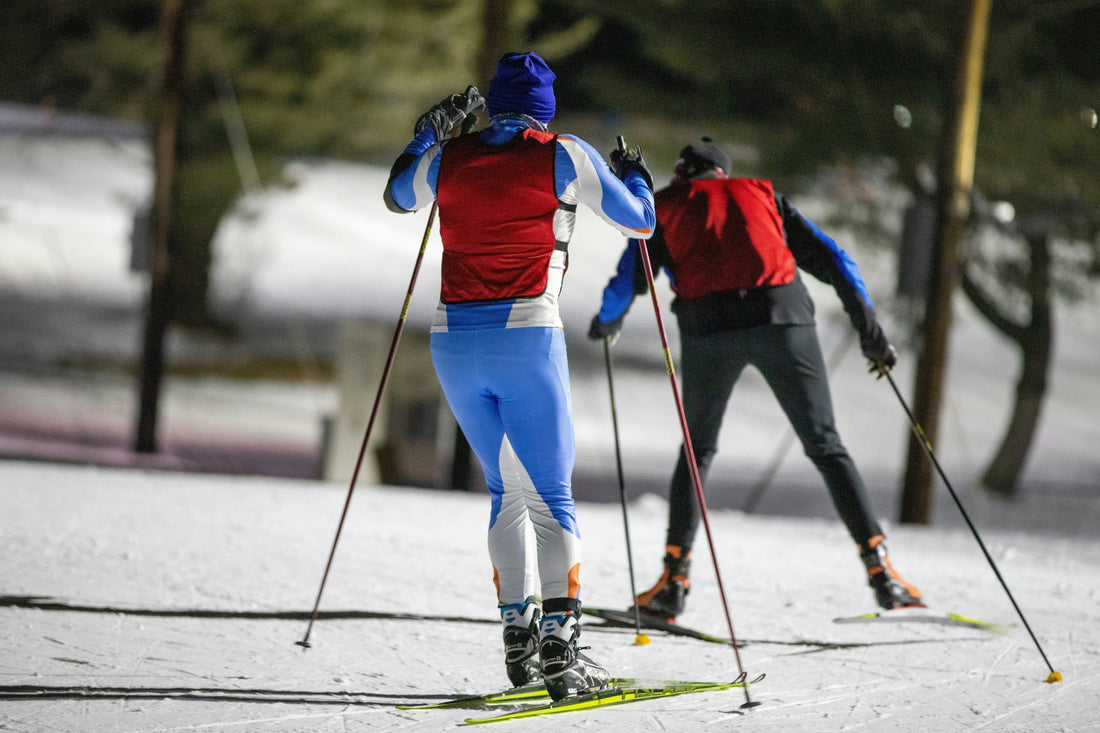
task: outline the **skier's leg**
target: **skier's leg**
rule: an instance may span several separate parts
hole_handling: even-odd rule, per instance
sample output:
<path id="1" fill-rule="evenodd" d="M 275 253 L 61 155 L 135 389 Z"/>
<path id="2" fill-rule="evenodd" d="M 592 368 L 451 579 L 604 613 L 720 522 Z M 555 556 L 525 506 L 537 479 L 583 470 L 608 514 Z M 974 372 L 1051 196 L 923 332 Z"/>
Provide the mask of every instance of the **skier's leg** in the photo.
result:
<path id="1" fill-rule="evenodd" d="M 516 481 L 513 454 L 505 436 L 497 399 L 477 365 L 474 353 L 480 346 L 479 331 L 434 333 L 431 338 L 433 360 L 440 383 L 454 415 L 482 467 L 491 499 L 488 545 L 499 601 L 502 605 L 521 603 L 536 591 L 536 579 L 530 572 L 527 523 L 528 519 L 523 487 Z"/>
<path id="2" fill-rule="evenodd" d="M 704 479 L 716 450 L 716 444 L 727 403 L 733 387 L 744 367 L 747 357 L 738 346 L 740 341 L 733 331 L 704 336 L 682 336 L 682 399 L 700 479 Z M 691 550 L 700 519 L 699 503 L 691 477 L 685 451 L 682 446 L 670 487 L 669 514 L 663 572 L 654 586 L 638 595 L 636 602 L 643 611 L 665 618 L 674 618 L 682 612 L 690 585 L 690 570 Z"/>
<path id="3" fill-rule="evenodd" d="M 860 555 L 868 573 L 868 581 L 876 596 L 877 603 L 883 608 L 922 605 L 920 590 L 907 583 L 894 571 L 886 553 L 882 531 L 872 513 L 866 489 L 854 462 L 842 443 L 836 427 L 825 365 L 815 327 L 800 325 L 784 325 L 754 329 L 753 338 L 758 340 L 755 362 L 776 396 L 802 443 L 806 454 L 813 462 L 824 479 L 834 506 L 860 551 Z"/>
<path id="4" fill-rule="evenodd" d="M 547 688 L 554 700 L 607 687 L 610 678 L 606 671 L 579 652 L 581 547 L 571 487 L 575 450 L 566 350 L 563 334 L 557 329 L 523 328 L 503 336 L 501 353 L 493 352 L 500 411 L 508 437 L 506 444 L 514 449 L 509 459 L 502 450 L 500 463 L 505 486 L 516 485 L 522 487 L 537 541 L 539 574 L 543 596 L 543 616 L 539 624 L 540 668 Z"/>
<path id="5" fill-rule="evenodd" d="M 528 512 L 534 527 L 538 550 L 538 564 L 543 598 L 578 598 L 580 590 L 579 573 L 581 558 L 581 546 L 571 485 L 575 451 L 568 369 L 564 336 L 559 329 L 524 328 L 509 331 L 510 346 L 494 362 L 499 374 L 500 413 L 516 460 L 501 465 L 510 469 L 505 481 L 522 487 Z"/>
<path id="6" fill-rule="evenodd" d="M 488 546 L 503 628 L 506 673 L 511 683 L 518 686 L 541 679 L 538 654 L 540 609 L 534 598 L 538 578 L 531 570 L 534 556 L 529 537 L 525 490 L 518 477 L 518 461 L 504 433 L 497 399 L 477 367 L 475 351 L 480 345 L 476 332 L 433 333 L 432 352 L 437 374 L 454 415 L 482 466 L 491 499 Z"/>
<path id="7" fill-rule="evenodd" d="M 827 371 L 815 327 L 811 325 L 775 325 L 753 329 L 750 336 L 756 343 L 754 363 L 762 373 L 799 438 L 804 450 L 823 478 L 834 506 L 856 544 L 865 544 L 870 538 L 881 534 L 881 530 L 871 511 L 869 499 L 862 479 L 836 428 Z"/>
<path id="8" fill-rule="evenodd" d="M 716 445 L 726 407 L 734 386 L 748 360 L 748 355 L 743 348 L 740 333 L 730 331 L 701 336 L 683 336 L 681 346 L 682 402 L 700 478 L 704 479 L 716 451 Z M 670 487 L 669 524 L 665 543 L 690 551 L 700 520 L 698 502 L 684 451 L 682 446 Z"/>

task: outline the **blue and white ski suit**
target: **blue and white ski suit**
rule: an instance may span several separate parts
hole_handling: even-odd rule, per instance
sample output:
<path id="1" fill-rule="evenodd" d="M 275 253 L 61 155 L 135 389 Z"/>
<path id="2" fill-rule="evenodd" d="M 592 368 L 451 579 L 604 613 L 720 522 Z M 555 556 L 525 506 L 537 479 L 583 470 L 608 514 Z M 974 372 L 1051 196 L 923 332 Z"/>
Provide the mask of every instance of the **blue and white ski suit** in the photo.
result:
<path id="1" fill-rule="evenodd" d="M 443 250 L 442 292 L 431 330 L 431 351 L 436 372 L 453 414 L 482 466 L 491 497 L 488 544 L 500 604 L 512 604 L 538 593 L 544 598 L 579 598 L 581 547 L 571 487 L 575 450 L 567 354 L 558 305 L 578 203 L 586 205 L 624 236 L 650 238 L 656 223 L 652 192 L 640 174 L 631 171 L 621 182 L 591 145 L 573 136 L 542 132 L 538 123 L 522 115 L 497 115 L 479 135 L 438 142 L 429 126 L 416 135 L 394 167 L 386 193 L 387 204 L 394 211 L 414 211 L 438 201 Z M 535 548 L 528 544 L 528 526 L 533 524 Z"/>

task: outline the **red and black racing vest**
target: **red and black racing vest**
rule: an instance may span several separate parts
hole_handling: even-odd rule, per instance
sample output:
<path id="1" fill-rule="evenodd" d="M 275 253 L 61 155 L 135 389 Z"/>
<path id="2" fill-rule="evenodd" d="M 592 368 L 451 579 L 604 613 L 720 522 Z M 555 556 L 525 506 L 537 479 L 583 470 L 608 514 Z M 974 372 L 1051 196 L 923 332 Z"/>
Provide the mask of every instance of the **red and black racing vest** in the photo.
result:
<path id="1" fill-rule="evenodd" d="M 554 184 L 555 134 L 526 129 L 502 146 L 490 146 L 474 133 L 447 142 L 441 154 L 437 193 L 443 250 L 441 300 L 446 304 L 538 296 L 546 288 L 550 258 L 556 245 L 552 221 L 559 206 Z"/>
<path id="2" fill-rule="evenodd" d="M 676 181 L 655 195 L 657 218 L 672 261 L 678 295 L 683 298 L 697 298 L 714 292 L 750 289 L 791 283 L 796 274 L 796 261 L 786 243 L 781 216 L 777 209 L 773 188 L 769 181 L 743 178 Z"/>

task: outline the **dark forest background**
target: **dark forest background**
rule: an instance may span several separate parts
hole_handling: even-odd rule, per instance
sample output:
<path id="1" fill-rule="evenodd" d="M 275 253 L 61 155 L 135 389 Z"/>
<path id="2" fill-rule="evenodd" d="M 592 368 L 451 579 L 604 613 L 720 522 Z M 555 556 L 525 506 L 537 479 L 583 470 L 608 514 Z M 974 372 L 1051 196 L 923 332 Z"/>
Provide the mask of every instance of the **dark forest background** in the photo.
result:
<path id="1" fill-rule="evenodd" d="M 164 322 L 197 329 L 212 326 L 206 302 L 212 237 L 242 194 L 261 185 L 283 185 L 282 165 L 291 159 L 341 159 L 388 166 L 410 137 L 413 121 L 433 102 L 472 83 L 486 90 L 497 57 L 509 50 L 537 50 L 557 73 L 558 116 L 551 127 L 575 133 L 608 151 L 618 133 L 643 149 L 659 181 L 665 180 L 682 145 L 704 133 L 733 151 L 738 174 L 770 178 L 788 194 L 804 190 L 822 172 L 875 168 L 919 199 L 933 193 L 957 108 L 957 80 L 972 4 L 944 0 L 359 0 L 6 0 L 0 13 L 0 101 L 138 122 L 152 132 L 163 117 L 166 58 L 180 60 L 178 138 L 175 148 L 172 224 L 167 233 L 172 266 L 167 278 Z M 1100 26 L 1100 0 L 995 0 L 988 15 L 975 157 L 971 232 L 959 264 L 961 289 L 993 326 L 1020 345 L 1023 364 L 1015 412 L 985 481 L 997 490 L 1012 491 L 1039 417 L 1051 352 L 1051 301 L 1082 299 L 1100 275 L 1100 136 L 1100 59 L 1094 38 Z M 869 230 L 868 243 L 875 243 L 873 214 L 854 204 L 845 224 Z M 162 31 L 170 15 L 179 30 L 169 43 Z"/>

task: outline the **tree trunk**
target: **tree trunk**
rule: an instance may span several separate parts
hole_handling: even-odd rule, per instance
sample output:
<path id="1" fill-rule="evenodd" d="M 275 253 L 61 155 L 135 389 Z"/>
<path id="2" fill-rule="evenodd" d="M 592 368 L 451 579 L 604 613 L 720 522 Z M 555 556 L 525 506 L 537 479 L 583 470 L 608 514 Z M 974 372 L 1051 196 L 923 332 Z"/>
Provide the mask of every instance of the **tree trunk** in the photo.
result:
<path id="1" fill-rule="evenodd" d="M 947 363 L 947 347 L 952 319 L 951 304 L 958 278 L 960 242 L 969 212 L 969 199 L 972 187 L 985 46 L 992 0 L 972 0 L 964 42 L 961 51 L 948 128 L 945 132 L 939 167 L 937 197 L 938 206 L 937 245 L 934 251 L 930 287 L 925 314 L 923 344 L 918 358 L 914 400 L 914 418 L 924 432 L 923 438 L 914 430 L 910 439 L 901 499 L 900 522 L 929 524 L 932 513 L 932 465 L 925 452 L 935 445 L 938 432 L 939 414 Z"/>
<path id="2" fill-rule="evenodd" d="M 1046 388 L 1052 341 L 1052 309 L 1049 296 L 1050 260 L 1049 235 L 1044 231 L 1026 234 L 1030 253 L 1030 268 L 1027 280 L 1027 289 L 1031 302 L 1030 322 L 1020 334 L 1019 343 L 1021 350 L 1021 371 L 1016 390 L 1016 399 L 1008 428 L 996 455 L 983 475 L 983 483 L 991 490 L 1007 496 L 1014 495 L 1037 429 Z"/>
<path id="3" fill-rule="evenodd" d="M 136 452 L 152 453 L 157 451 L 156 429 L 160 391 L 164 368 L 164 341 L 171 318 L 171 272 L 173 265 L 169 245 L 176 197 L 177 151 L 182 103 L 182 82 L 188 0 L 165 0 L 160 30 L 163 58 L 153 139 L 154 177 L 154 195 L 150 246 L 149 289 L 144 326 L 139 405 L 135 443 Z"/>
<path id="4" fill-rule="evenodd" d="M 488 85 L 495 72 L 496 65 L 501 56 L 510 50 L 510 22 L 513 0 L 483 0 L 482 26 L 483 34 L 481 49 L 478 59 L 478 87 L 483 95 L 488 94 Z"/>

